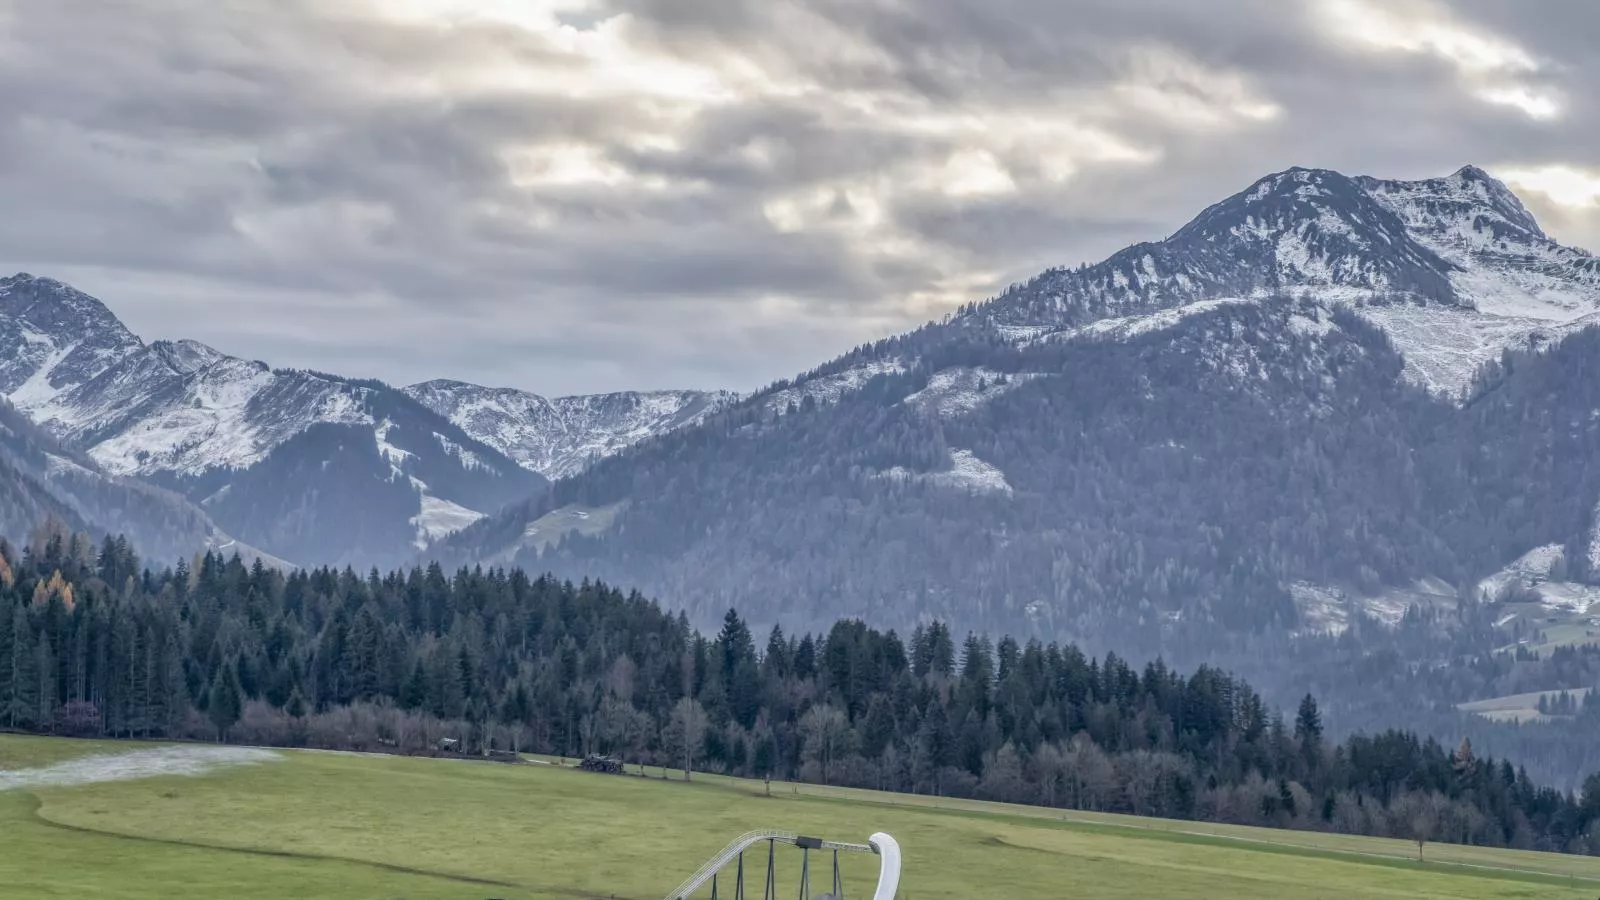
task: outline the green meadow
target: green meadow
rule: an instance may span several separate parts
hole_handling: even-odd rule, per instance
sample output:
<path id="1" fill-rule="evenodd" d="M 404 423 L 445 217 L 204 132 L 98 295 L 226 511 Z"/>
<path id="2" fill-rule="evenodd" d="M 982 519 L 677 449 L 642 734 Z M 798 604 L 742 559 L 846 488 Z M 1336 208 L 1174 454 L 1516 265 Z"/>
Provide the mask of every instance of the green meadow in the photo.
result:
<path id="1" fill-rule="evenodd" d="M 0 897 L 149 898 L 660 898 L 736 835 L 758 828 L 777 828 L 853 842 L 884 830 L 899 840 L 906 856 L 901 899 L 1047 898 L 1231 900 L 1389 898 L 1585 898 L 1600 896 L 1600 859 L 1428 844 L 1419 863 L 1414 843 L 1133 818 L 806 786 L 772 785 L 701 775 L 692 781 L 590 774 L 542 760 L 524 765 L 293 751 L 200 774 L 72 784 L 48 784 L 63 764 L 87 767 L 156 746 L 0 735 Z M 846 897 L 869 897 L 877 874 L 875 859 L 845 857 Z M 779 850 L 779 883 L 785 897 L 794 894 L 800 854 Z"/>

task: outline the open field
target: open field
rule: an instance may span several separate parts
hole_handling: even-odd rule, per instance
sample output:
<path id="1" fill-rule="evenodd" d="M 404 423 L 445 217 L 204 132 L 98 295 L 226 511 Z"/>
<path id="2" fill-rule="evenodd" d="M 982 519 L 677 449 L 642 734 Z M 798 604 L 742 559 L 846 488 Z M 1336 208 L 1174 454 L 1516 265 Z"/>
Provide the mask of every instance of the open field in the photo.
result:
<path id="1" fill-rule="evenodd" d="M 1529 628 L 1542 632 L 1542 638 L 1526 640 L 1520 644 L 1524 649 L 1546 656 L 1558 647 L 1592 645 L 1600 642 L 1600 626 L 1595 615 L 1591 615 L 1585 603 L 1574 600 L 1572 606 L 1556 605 L 1541 603 L 1505 603 L 1500 607 L 1502 628 L 1519 619 Z M 1563 591 L 1567 585 L 1543 585 L 1558 600 L 1571 591 Z M 1513 644 L 1502 649 L 1507 653 L 1519 645 Z"/>
<path id="2" fill-rule="evenodd" d="M 557 767 L 300 752 L 260 753 L 195 774 L 57 787 L 18 772 L 69 763 L 80 771 L 153 746 L 0 736 L 1 775 L 28 786 L 0 792 L 0 896 L 160 898 L 174 896 L 386 898 L 658 898 L 734 836 L 753 828 L 776 827 L 854 841 L 881 829 L 897 836 L 906 853 L 902 898 L 1214 898 L 1233 900 L 1367 898 L 1586 898 L 1600 894 L 1600 859 L 1428 845 L 1426 864 L 1414 862 L 1415 847 L 1401 842 L 1074 813 L 827 788 L 774 785 L 769 799 L 759 783 L 703 776 L 690 785 L 647 778 L 594 775 Z M 876 862 L 855 857 L 846 871 L 847 897 L 868 895 Z M 791 893 L 798 855 L 779 858 Z M 164 751 L 152 759 L 183 758 L 188 751 Z"/>
<path id="3" fill-rule="evenodd" d="M 1492 698 L 1458 705 L 1457 709 L 1497 721 L 1526 722 L 1546 721 L 1554 717 L 1540 713 L 1538 707 L 1540 698 L 1544 697 L 1553 703 L 1563 692 L 1559 690 L 1533 692 Z M 1565 691 L 1580 706 L 1589 692 L 1589 688 L 1578 688 Z"/>
<path id="4" fill-rule="evenodd" d="M 594 536 L 610 528 L 623 504 L 618 503 L 600 507 L 592 507 L 573 505 L 554 510 L 525 527 L 523 546 L 541 550 L 557 543 L 567 534 L 574 533 L 585 536 Z"/>

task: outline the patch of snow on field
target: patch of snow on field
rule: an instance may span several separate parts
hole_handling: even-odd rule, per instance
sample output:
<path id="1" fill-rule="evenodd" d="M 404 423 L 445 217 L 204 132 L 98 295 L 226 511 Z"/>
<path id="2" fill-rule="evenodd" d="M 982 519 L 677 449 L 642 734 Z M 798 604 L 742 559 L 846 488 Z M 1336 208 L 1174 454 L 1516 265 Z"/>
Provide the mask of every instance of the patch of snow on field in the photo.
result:
<path id="1" fill-rule="evenodd" d="M 1039 373 L 1004 373 L 984 368 L 956 367 L 939 372 L 930 378 L 927 387 L 905 399 L 904 404 L 918 407 L 942 417 L 953 417 L 974 411 L 990 401 L 1031 380 L 1045 376 Z"/>
<path id="2" fill-rule="evenodd" d="M 1536 548 L 1493 575 L 1481 581 L 1478 586 L 1479 594 L 1492 600 L 1497 599 L 1507 590 L 1513 587 L 1524 587 L 1537 595 L 1540 604 L 1553 612 L 1588 614 L 1591 610 L 1600 609 L 1600 587 L 1570 582 L 1553 580 L 1557 567 L 1564 559 L 1564 549 L 1559 543 Z"/>
<path id="3" fill-rule="evenodd" d="M 1044 336 L 1039 340 L 1052 341 L 1086 339 L 1124 340 L 1177 326 L 1187 319 L 1233 304 L 1258 302 L 1256 298 L 1221 298 L 1200 301 L 1173 308 L 1145 314 L 1102 319 L 1085 326 L 1056 332 Z"/>
<path id="4" fill-rule="evenodd" d="M 1569 612 L 1586 615 L 1600 603 L 1600 588 L 1572 582 L 1546 582 L 1534 587 L 1540 598 L 1541 605 L 1552 611 Z"/>
<path id="5" fill-rule="evenodd" d="M 765 404 L 768 410 L 783 414 L 791 402 L 798 405 L 809 397 L 819 404 L 835 404 L 845 395 L 861 389 L 872 379 L 881 375 L 901 374 L 907 370 L 906 364 L 897 359 L 877 360 L 837 373 L 808 379 L 790 387 L 776 391 L 766 397 Z"/>
<path id="6" fill-rule="evenodd" d="M 1057 330 L 1057 326 L 1047 325 L 996 325 L 995 330 L 1003 339 L 1016 343 L 1023 343 L 1030 342 Z"/>
<path id="7" fill-rule="evenodd" d="M 417 547 L 424 550 L 429 541 L 463 529 L 484 518 L 484 514 L 464 507 L 451 501 L 434 496 L 424 490 L 420 498 L 420 513 L 411 519 L 411 523 L 418 529 Z"/>
<path id="8" fill-rule="evenodd" d="M 1336 588 L 1304 582 L 1296 582 L 1289 585 L 1289 593 L 1299 612 L 1303 625 L 1302 632 L 1341 635 L 1349 626 L 1349 599 L 1343 591 Z"/>
<path id="9" fill-rule="evenodd" d="M 970 450 L 956 450 L 951 453 L 952 467 L 949 471 L 932 474 L 929 478 L 936 483 L 952 487 L 964 488 L 979 493 L 996 493 L 1011 494 L 1013 490 L 1000 469 L 978 458 Z"/>
<path id="10" fill-rule="evenodd" d="M 1391 627 L 1398 625 L 1411 607 L 1440 607 L 1454 604 L 1456 597 L 1454 587 L 1438 578 L 1424 578 L 1404 587 L 1393 587 L 1376 594 L 1361 596 L 1337 587 L 1301 582 L 1290 583 L 1288 590 L 1304 622 L 1303 633 L 1341 634 L 1348 628 L 1351 614 L 1357 611 Z"/>
<path id="11" fill-rule="evenodd" d="M 34 769 L 0 770 L 0 791 L 39 787 L 63 787 L 105 782 L 133 780 L 165 776 L 200 776 L 223 768 L 277 761 L 282 755 L 273 751 L 255 748 L 216 746 L 173 746 L 116 754 L 94 755 Z"/>
<path id="12" fill-rule="evenodd" d="M 1014 492 L 1001 469 L 979 458 L 971 450 L 953 450 L 950 455 L 952 465 L 949 470 L 930 473 L 915 473 L 899 466 L 881 473 L 880 477 L 909 481 L 919 481 L 947 488 L 982 494 L 987 493 L 1009 495 Z"/>
<path id="13" fill-rule="evenodd" d="M 1479 593 L 1492 599 L 1514 584 L 1520 584 L 1531 587 L 1548 579 L 1556 566 L 1565 557 L 1562 544 L 1550 544 L 1535 548 L 1492 575 L 1480 581 L 1478 587 Z"/>
<path id="14" fill-rule="evenodd" d="M 1405 360 L 1405 374 L 1409 379 L 1435 393 L 1456 398 L 1469 386 L 1475 373 L 1485 364 L 1498 360 L 1504 348 L 1549 349 L 1573 333 L 1600 322 L 1600 313 L 1559 323 L 1539 318 L 1493 315 L 1463 308 L 1394 304 L 1359 308 L 1359 314 L 1386 333 Z"/>

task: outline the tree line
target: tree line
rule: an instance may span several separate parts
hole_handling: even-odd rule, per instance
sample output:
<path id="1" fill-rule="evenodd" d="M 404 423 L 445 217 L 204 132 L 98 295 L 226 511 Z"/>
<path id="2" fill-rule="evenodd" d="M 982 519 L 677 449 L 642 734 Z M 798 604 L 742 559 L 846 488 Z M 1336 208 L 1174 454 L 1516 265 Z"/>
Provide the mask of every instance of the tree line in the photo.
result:
<path id="1" fill-rule="evenodd" d="M 0 727 L 75 735 L 202 738 L 250 743 L 428 753 L 448 737 L 465 752 L 510 751 L 617 754 L 631 765 L 702 771 L 1146 815 L 1573 852 L 1594 852 L 1590 826 L 1600 815 L 1600 777 L 1575 794 L 1540 786 L 1515 765 L 1399 730 L 1332 740 L 1309 694 L 1288 719 L 1274 711 L 1248 683 L 1211 666 L 1185 675 L 1155 661 L 1140 667 L 1110 654 L 1094 659 L 1073 646 L 956 635 L 940 621 L 920 624 L 906 638 L 847 619 L 818 634 L 789 635 L 775 627 L 761 640 L 734 610 L 709 636 L 635 592 L 505 570 L 418 568 L 387 573 L 324 569 L 284 573 L 212 553 L 158 572 L 143 566 L 122 538 L 92 539 L 56 529 L 39 531 L 21 550 L 0 545 Z"/>

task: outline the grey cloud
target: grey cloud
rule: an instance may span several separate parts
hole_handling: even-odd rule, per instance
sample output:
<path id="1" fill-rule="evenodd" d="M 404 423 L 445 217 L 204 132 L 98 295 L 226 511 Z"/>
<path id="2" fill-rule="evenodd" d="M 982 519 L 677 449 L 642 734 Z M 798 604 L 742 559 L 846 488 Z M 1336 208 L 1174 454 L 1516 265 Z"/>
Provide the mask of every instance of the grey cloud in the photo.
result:
<path id="1" fill-rule="evenodd" d="M 1463 20 L 1521 45 L 1545 65 L 1525 80 L 1564 93 L 1565 114 L 1543 122 L 1475 97 L 1448 61 L 1335 41 L 1304 5 L 1264 0 L 995 0 L 809 0 L 623 0 L 565 22 L 622 36 L 621 70 L 507 22 L 477 21 L 436 26 L 304 0 L 195 5 L 125 0 L 86 11 L 82 0 L 13 0 L 0 32 L 0 264 L 81 280 L 150 337 L 195 335 L 241 355 L 406 381 L 445 375 L 553 392 L 677 386 L 753 388 L 1053 265 L 1095 260 L 1133 241 L 1163 237 L 1201 208 L 1267 172 L 1298 164 L 1401 177 L 1441 174 L 1468 162 L 1502 166 L 1571 165 L 1600 173 L 1593 63 L 1585 37 L 1600 28 L 1600 9 L 1578 0 L 1556 0 L 1531 16 L 1485 0 L 1450 4 Z M 709 100 L 649 91 L 628 68 L 658 59 L 722 67 L 728 81 Z M 1527 198 L 1557 236 L 1600 245 L 1600 212 Z M 571 177 L 522 178 L 507 152 L 558 146 Z M 953 166 L 990 160 L 1016 189 L 955 191 Z M 1273 103 L 1276 117 L 1250 117 L 1229 103 Z"/>

